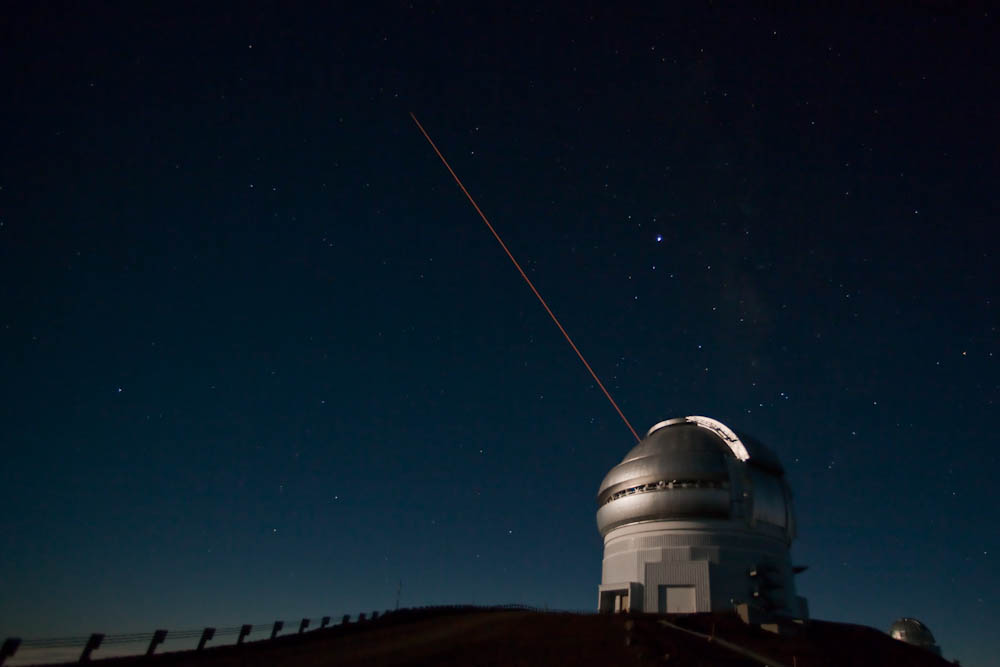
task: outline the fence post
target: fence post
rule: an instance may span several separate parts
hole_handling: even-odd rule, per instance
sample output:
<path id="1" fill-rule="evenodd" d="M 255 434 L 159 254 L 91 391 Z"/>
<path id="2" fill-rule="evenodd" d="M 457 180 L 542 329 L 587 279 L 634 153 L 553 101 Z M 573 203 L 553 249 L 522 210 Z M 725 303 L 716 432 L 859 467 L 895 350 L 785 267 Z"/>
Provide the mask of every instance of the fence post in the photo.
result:
<path id="1" fill-rule="evenodd" d="M 275 621 L 272 630 L 271 637 L 269 638 L 274 639 L 283 627 L 283 621 Z"/>
<path id="2" fill-rule="evenodd" d="M 237 641 L 237 645 L 242 644 L 244 640 L 250 633 L 252 629 L 252 625 L 248 624 L 245 624 L 241 626 Z"/>
<path id="3" fill-rule="evenodd" d="M 303 618 L 300 623 L 299 629 L 298 631 L 301 635 L 309 625 L 311 620 L 307 618 Z"/>
<path id="4" fill-rule="evenodd" d="M 159 629 L 154 632 L 146 653 L 147 656 L 154 654 L 156 647 L 164 641 L 168 632 L 166 629 Z"/>
<path id="5" fill-rule="evenodd" d="M 13 656 L 16 652 L 21 643 L 21 639 L 16 637 L 6 638 L 0 650 L 0 667 L 1 667 L 7 658 Z"/>
<path id="6" fill-rule="evenodd" d="M 206 627 L 203 631 L 196 650 L 200 651 L 204 649 L 206 642 L 214 638 L 215 628 L 211 627 Z"/>
<path id="7" fill-rule="evenodd" d="M 329 616 L 324 616 L 321 620 L 320 630 L 326 627 L 327 627 L 330 621 L 331 617 Z"/>
<path id="8" fill-rule="evenodd" d="M 89 662 L 91 654 L 93 651 L 100 647 L 105 635 L 101 633 L 92 633 L 83 649 L 78 662 Z"/>

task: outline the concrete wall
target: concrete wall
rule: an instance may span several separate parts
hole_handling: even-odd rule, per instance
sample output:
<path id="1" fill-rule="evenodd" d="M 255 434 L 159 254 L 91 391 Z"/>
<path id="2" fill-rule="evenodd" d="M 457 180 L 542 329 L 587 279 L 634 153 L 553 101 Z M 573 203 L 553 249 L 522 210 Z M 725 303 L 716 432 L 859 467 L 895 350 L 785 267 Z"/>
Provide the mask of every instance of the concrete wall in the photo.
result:
<path id="1" fill-rule="evenodd" d="M 677 522 L 656 521 L 629 525 L 610 531 L 605 541 L 605 556 L 602 567 L 602 590 L 611 585 L 622 586 L 634 581 L 642 585 L 642 611 L 659 612 L 660 586 L 695 586 L 696 612 L 731 609 L 735 602 L 763 602 L 763 598 L 754 598 L 754 590 L 759 590 L 792 616 L 805 617 L 805 608 L 796 594 L 787 541 L 781 531 L 768 532 L 724 521 Z M 780 586 L 772 589 L 763 583 L 765 579 Z M 758 577 L 751 576 L 751 571 L 758 571 Z M 631 606 L 636 609 L 636 601 L 631 601 Z"/>
<path id="2" fill-rule="evenodd" d="M 708 561 L 684 561 L 667 559 L 662 561 L 646 562 L 644 577 L 644 610 L 650 612 L 667 611 L 658 609 L 660 586 L 691 585 L 695 587 L 695 612 L 704 612 L 711 611 L 711 589 Z"/>

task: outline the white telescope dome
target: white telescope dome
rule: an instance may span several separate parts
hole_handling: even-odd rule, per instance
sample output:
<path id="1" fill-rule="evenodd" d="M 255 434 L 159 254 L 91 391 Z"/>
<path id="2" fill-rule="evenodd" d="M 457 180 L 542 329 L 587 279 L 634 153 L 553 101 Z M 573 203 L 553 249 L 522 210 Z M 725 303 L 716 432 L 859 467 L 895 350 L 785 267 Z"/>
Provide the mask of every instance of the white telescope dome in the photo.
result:
<path id="1" fill-rule="evenodd" d="M 598 490 L 597 525 L 605 543 L 599 602 L 601 611 L 628 610 L 671 612 L 713 611 L 744 602 L 769 613 L 806 617 L 806 600 L 795 595 L 793 575 L 799 570 L 791 566 L 789 549 L 796 532 L 791 493 L 778 457 L 763 444 L 707 417 L 691 416 L 660 421 L 607 473 Z"/>

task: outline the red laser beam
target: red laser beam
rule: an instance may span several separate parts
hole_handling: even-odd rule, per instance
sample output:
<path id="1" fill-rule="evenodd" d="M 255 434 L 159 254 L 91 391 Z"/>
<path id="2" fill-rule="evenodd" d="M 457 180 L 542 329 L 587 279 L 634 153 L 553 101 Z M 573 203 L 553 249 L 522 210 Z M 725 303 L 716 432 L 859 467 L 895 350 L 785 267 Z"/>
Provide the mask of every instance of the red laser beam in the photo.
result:
<path id="1" fill-rule="evenodd" d="M 606 388 L 541 295 L 524 271 L 500 236 L 431 138 L 412 112 L 410 116 L 465 195 L 532 291 L 591 375 L 617 413 L 638 442 L 640 438 Z"/>

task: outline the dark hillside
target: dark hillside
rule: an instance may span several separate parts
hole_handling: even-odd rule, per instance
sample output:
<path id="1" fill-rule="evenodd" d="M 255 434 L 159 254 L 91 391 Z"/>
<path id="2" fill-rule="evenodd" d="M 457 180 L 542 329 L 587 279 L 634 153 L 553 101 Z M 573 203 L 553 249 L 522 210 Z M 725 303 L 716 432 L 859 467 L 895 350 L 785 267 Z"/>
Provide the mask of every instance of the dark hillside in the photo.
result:
<path id="1" fill-rule="evenodd" d="M 145 657 L 109 659 L 101 662 L 113 667 L 138 666 L 201 665 L 215 667 L 262 665 L 331 666 L 414 665 L 440 666 L 515 665 L 659 665 L 693 666 L 761 665 L 759 661 L 738 652 L 732 645 L 766 658 L 769 664 L 800 667 L 889 665 L 940 666 L 950 663 L 926 652 L 894 640 L 873 628 L 820 621 L 790 628 L 790 634 L 779 635 L 742 624 L 734 615 L 706 614 L 669 618 L 679 626 L 715 638 L 711 641 L 676 628 L 664 627 L 657 615 L 618 616 L 518 610 L 466 609 L 403 610 L 377 619 L 238 646 L 222 646 L 199 652 L 181 652 Z"/>

